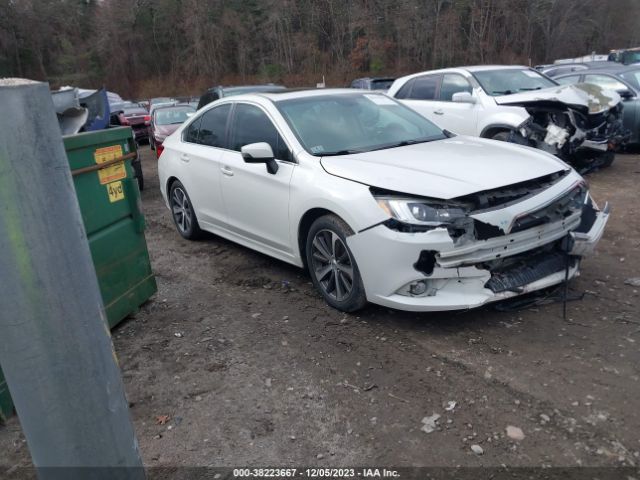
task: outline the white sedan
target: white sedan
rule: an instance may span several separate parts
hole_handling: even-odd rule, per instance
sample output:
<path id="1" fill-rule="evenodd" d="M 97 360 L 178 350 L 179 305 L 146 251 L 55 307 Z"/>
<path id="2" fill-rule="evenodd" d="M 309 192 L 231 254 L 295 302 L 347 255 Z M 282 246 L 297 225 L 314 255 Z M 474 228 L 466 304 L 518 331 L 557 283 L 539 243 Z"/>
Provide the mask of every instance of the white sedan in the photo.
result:
<path id="1" fill-rule="evenodd" d="M 601 211 L 590 197 L 586 183 L 575 171 L 550 154 L 512 144 L 449 134 L 410 109 L 383 94 L 346 90 L 312 90 L 232 96 L 206 106 L 167 139 L 158 164 L 161 190 L 179 233 L 187 239 L 197 239 L 205 230 L 294 265 L 308 269 L 314 285 L 330 305 L 342 311 L 355 311 L 369 302 L 403 310 L 422 311 L 466 309 L 558 284 L 577 275 L 582 257 L 590 253 L 602 235 L 609 214 L 607 205 Z"/>

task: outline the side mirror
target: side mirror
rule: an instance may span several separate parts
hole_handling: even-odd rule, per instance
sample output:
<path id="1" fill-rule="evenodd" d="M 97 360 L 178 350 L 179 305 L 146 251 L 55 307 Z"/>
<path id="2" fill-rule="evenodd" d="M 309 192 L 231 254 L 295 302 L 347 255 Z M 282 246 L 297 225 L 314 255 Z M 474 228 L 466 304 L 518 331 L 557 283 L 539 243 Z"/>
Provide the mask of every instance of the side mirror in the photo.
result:
<path id="1" fill-rule="evenodd" d="M 262 163 L 266 164 L 267 171 L 271 174 L 276 174 L 278 170 L 278 163 L 275 161 L 274 154 L 270 145 L 265 142 L 261 142 L 250 144 L 241 147 L 241 154 L 245 163 Z"/>
<path id="2" fill-rule="evenodd" d="M 452 97 L 452 101 L 458 103 L 466 103 L 475 104 L 476 102 L 475 96 L 474 98 L 471 93 L 464 91 L 462 92 L 458 92 L 453 94 Z"/>
<path id="3" fill-rule="evenodd" d="M 617 92 L 620 96 L 621 98 L 625 99 L 629 99 L 634 97 L 634 94 L 628 89 L 619 89 L 621 90 L 617 90 Z"/>

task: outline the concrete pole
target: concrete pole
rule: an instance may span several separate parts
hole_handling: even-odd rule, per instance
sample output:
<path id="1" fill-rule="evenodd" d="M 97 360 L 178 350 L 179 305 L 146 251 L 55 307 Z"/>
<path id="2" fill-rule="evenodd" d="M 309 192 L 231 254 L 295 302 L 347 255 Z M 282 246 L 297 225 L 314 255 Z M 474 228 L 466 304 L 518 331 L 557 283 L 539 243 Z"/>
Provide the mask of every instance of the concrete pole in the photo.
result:
<path id="1" fill-rule="evenodd" d="M 0 79 L 0 361 L 36 468 L 40 479 L 141 479 L 145 477 L 120 374 L 105 317 L 105 313 L 71 176 L 48 84 L 14 79 Z"/>

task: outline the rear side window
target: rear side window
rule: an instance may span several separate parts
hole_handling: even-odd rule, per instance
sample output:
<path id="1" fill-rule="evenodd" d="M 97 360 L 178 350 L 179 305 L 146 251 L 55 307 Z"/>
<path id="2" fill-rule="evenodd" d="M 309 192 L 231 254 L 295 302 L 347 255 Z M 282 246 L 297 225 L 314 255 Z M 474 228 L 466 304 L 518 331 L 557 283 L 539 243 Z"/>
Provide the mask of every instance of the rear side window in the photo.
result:
<path id="1" fill-rule="evenodd" d="M 422 77 L 416 78 L 409 97 L 406 98 L 420 100 L 435 100 L 437 88 L 440 77 L 439 75 L 428 75 Z"/>
<path id="2" fill-rule="evenodd" d="M 243 146 L 254 143 L 263 142 L 269 143 L 274 153 L 275 158 L 281 160 L 291 161 L 291 155 L 290 151 L 270 119 L 260 108 L 251 105 L 243 104 L 237 104 L 232 123 L 232 135 L 231 148 L 239 152 Z"/>
<path id="3" fill-rule="evenodd" d="M 229 113 L 231 108 L 231 104 L 227 104 L 207 110 L 201 117 L 201 121 L 198 139 L 198 143 L 209 146 L 216 147 L 225 147 L 225 137 Z"/>
<path id="4" fill-rule="evenodd" d="M 409 98 L 410 93 L 413 86 L 415 82 L 415 78 L 406 82 L 395 95 L 395 98 L 400 99 L 404 99 Z"/>
<path id="5" fill-rule="evenodd" d="M 465 92 L 472 93 L 472 88 L 468 80 L 459 74 L 444 74 L 439 97 L 441 101 L 452 101 L 453 94 L 461 92 Z"/>
<path id="6" fill-rule="evenodd" d="M 190 125 L 188 125 L 183 134 L 183 140 L 186 142 L 197 143 L 201 119 L 201 116 L 193 121 Z"/>

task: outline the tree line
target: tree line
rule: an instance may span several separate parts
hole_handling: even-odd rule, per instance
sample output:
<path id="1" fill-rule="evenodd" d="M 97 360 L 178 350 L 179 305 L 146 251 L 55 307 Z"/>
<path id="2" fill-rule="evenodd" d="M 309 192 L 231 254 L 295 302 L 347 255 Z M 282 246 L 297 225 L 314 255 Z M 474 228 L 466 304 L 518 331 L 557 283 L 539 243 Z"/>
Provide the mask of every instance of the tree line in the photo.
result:
<path id="1" fill-rule="evenodd" d="M 631 0 L 0 0 L 0 76 L 17 76 L 49 81 L 54 86 L 106 87 L 130 98 L 157 95 L 197 94 L 210 85 L 275 82 L 293 86 L 316 85 L 325 75 L 327 86 L 342 86 L 355 77 L 371 75 L 399 75 L 433 68 L 480 63 L 534 64 L 618 48 L 640 46 L 640 0 Z"/>

